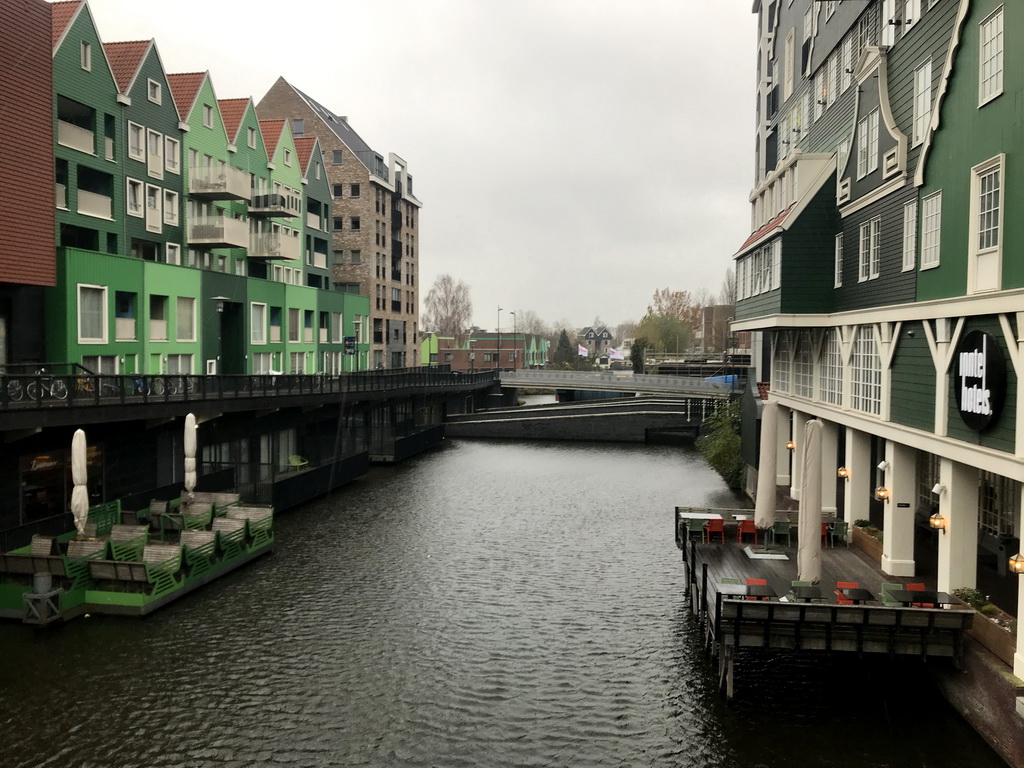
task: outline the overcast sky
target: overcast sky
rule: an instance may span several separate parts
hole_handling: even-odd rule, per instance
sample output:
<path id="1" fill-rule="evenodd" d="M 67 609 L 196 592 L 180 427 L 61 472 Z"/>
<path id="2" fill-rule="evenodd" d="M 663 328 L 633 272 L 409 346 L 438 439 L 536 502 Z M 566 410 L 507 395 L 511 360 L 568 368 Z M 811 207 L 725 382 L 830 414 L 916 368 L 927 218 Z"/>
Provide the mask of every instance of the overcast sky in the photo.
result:
<path id="1" fill-rule="evenodd" d="M 753 181 L 755 22 L 750 0 L 343 0 L 315 3 L 256 3 L 249 0 L 89 0 L 104 42 L 155 38 L 168 72 L 210 71 L 219 98 L 253 96 L 257 102 L 280 75 L 339 114 L 347 115 L 354 129 L 382 156 L 394 151 L 406 159 L 423 207 L 420 220 L 420 301 L 438 276 L 447 272 L 469 285 L 476 324 L 493 329 L 501 305 L 503 327 L 509 323 L 508 310 L 534 311 L 547 321 L 587 325 L 598 317 L 610 325 L 641 318 L 656 288 L 718 292 L 732 256 L 749 232 L 748 193 Z"/>

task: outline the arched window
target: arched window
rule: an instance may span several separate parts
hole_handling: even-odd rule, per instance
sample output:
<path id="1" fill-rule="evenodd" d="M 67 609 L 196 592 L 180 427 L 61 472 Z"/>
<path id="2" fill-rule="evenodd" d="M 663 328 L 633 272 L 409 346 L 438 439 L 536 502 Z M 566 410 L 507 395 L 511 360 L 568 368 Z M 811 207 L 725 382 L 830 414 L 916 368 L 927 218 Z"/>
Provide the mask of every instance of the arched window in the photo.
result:
<path id="1" fill-rule="evenodd" d="M 874 326 L 861 326 L 855 336 L 851 370 L 852 380 L 851 407 L 856 410 L 875 415 L 880 415 L 881 383 L 881 363 L 878 353 Z"/>

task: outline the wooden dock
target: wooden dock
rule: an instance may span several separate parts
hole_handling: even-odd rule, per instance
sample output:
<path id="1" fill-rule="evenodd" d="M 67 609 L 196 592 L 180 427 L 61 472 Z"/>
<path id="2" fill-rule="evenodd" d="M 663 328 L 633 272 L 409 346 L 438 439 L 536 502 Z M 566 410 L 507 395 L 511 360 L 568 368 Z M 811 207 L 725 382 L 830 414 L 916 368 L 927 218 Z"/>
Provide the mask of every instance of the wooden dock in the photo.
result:
<path id="1" fill-rule="evenodd" d="M 706 510 L 723 516 L 727 522 L 725 543 L 705 543 L 687 537 L 685 522 L 674 512 L 675 535 L 686 570 L 686 594 L 692 612 L 700 618 L 706 650 L 718 660 L 719 684 L 729 699 L 734 693 L 734 657 L 744 649 L 773 649 L 797 652 L 876 653 L 961 659 L 966 631 L 972 626 L 973 610 L 953 608 L 889 607 L 874 601 L 859 605 L 837 604 L 835 590 L 837 582 L 856 582 L 881 600 L 881 583 L 923 581 L 884 575 L 857 551 L 844 546 L 822 550 L 821 601 L 797 603 L 790 589 L 797 578 L 796 547 L 773 547 L 773 551 L 787 559 L 754 559 L 747 554 L 748 544 L 736 542 L 734 523 L 729 525 L 732 510 Z M 748 578 L 764 579 L 777 597 L 762 599 L 724 594 L 723 579 L 735 579 L 744 584 Z"/>

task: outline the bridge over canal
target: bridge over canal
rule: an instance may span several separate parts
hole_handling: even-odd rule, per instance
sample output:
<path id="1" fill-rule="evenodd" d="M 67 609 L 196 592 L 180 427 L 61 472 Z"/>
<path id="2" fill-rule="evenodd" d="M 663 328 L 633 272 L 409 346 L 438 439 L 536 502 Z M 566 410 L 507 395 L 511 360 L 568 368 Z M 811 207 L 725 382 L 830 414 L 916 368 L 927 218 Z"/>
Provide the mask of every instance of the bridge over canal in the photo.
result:
<path id="1" fill-rule="evenodd" d="M 718 397 L 740 394 L 744 385 L 742 377 L 730 376 L 703 378 L 666 375 L 639 374 L 623 371 L 589 372 L 521 369 L 512 371 L 505 370 L 500 372 L 500 380 L 503 387 L 597 391 L 630 392 L 639 394 Z"/>

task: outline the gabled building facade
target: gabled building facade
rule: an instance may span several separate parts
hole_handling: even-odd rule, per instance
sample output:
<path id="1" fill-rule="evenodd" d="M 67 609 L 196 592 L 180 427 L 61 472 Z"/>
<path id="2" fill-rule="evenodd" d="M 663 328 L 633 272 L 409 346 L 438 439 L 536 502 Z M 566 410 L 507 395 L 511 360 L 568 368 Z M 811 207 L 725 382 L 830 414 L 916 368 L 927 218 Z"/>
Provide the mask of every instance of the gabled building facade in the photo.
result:
<path id="1" fill-rule="evenodd" d="M 359 136 L 345 117 L 336 114 L 280 77 L 256 107 L 262 119 L 286 120 L 296 137 L 314 136 L 319 140 L 333 197 L 332 224 L 333 279 L 342 291 L 369 297 L 371 306 L 371 367 L 396 368 L 419 365 L 418 330 L 419 212 L 422 205 L 413 192 L 413 181 L 404 159 L 392 153 L 387 161 Z"/>
<path id="2" fill-rule="evenodd" d="M 869 520 L 885 532 L 880 567 L 894 577 L 932 577 L 939 589 L 977 588 L 1010 613 L 1024 611 L 1024 591 L 1009 570 L 1008 557 L 1020 551 L 1024 520 L 1024 389 L 1018 382 L 1024 367 L 1024 266 L 1010 255 L 1024 231 L 1007 211 L 1015 210 L 1014 158 L 1024 152 L 1024 133 L 1017 104 L 1024 93 L 1022 50 L 1013 44 L 1024 31 L 1024 7 L 990 0 L 929 0 L 853 2 L 755 2 L 759 21 L 756 153 L 750 236 L 735 255 L 738 280 L 735 331 L 752 331 L 758 339 L 754 362 L 779 415 L 776 477 L 758 477 L 752 465 L 749 486 L 773 481 L 800 497 L 803 425 L 813 417 L 823 422 L 822 505 L 850 521 Z M 1013 674 L 1024 679 L 1024 634 L 1018 635 Z M 789 439 L 798 447 L 793 457 L 784 445 Z M 840 465 L 847 479 L 836 482 Z"/>

